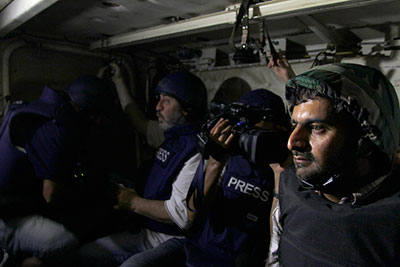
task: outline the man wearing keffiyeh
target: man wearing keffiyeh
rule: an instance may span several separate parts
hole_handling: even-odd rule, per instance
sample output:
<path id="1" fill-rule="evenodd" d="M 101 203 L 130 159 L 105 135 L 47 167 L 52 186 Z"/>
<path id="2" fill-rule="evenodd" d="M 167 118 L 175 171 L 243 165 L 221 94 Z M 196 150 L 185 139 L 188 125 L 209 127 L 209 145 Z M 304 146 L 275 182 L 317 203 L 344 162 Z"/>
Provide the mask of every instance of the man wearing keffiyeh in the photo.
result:
<path id="1" fill-rule="evenodd" d="M 400 186 L 399 173 L 392 166 L 399 143 L 400 116 L 398 99 L 395 91 L 389 80 L 380 72 L 370 67 L 344 63 L 319 66 L 289 80 L 286 85 L 286 98 L 290 107 L 293 131 L 288 141 L 288 148 L 292 151 L 294 165 L 282 173 L 279 186 L 278 203 L 274 208 L 272 238 L 267 266 L 394 266 L 400 261 Z"/>

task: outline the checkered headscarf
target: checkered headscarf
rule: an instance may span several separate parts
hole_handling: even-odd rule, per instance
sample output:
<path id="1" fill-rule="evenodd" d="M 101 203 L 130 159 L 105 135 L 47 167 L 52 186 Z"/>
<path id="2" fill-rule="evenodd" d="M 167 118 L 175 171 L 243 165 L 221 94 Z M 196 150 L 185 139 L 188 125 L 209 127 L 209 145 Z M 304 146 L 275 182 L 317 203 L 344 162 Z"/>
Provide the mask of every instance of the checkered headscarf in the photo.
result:
<path id="1" fill-rule="evenodd" d="M 319 66 L 295 77 L 287 82 L 286 87 L 286 98 L 289 104 L 291 111 L 296 100 L 300 96 L 295 92 L 301 87 L 318 91 L 318 93 L 333 100 L 334 105 L 349 112 L 360 124 L 363 133 L 359 143 L 362 144 L 362 139 L 367 139 L 374 144 L 392 160 L 399 146 L 399 136 L 400 118 L 398 97 L 393 86 L 387 78 L 378 70 L 365 66 L 354 64 L 344 63 Z"/>

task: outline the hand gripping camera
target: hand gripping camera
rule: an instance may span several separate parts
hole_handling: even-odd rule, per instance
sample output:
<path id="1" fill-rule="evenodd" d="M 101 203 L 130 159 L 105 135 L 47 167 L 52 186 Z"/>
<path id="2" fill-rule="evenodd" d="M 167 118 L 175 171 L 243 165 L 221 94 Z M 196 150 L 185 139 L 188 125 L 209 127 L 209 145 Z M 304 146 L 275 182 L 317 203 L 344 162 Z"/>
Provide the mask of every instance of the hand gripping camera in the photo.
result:
<path id="1" fill-rule="evenodd" d="M 223 152 L 228 152 L 234 155 L 241 154 L 250 161 L 258 165 L 282 162 L 289 152 L 286 146 L 289 134 L 284 131 L 276 129 L 270 129 L 268 130 L 254 127 L 255 124 L 261 121 L 270 121 L 275 122 L 280 119 L 274 115 L 273 110 L 255 108 L 248 105 L 236 102 L 229 105 L 212 103 L 211 102 L 210 109 L 212 113 L 217 115 L 202 125 L 200 133 L 197 135 L 199 148 L 202 154 L 207 158 L 211 155 L 214 155 Z M 232 132 L 237 138 L 230 147 L 228 151 L 221 151 L 223 148 L 214 143 L 209 137 L 210 131 L 221 117 L 229 120 L 233 126 Z"/>

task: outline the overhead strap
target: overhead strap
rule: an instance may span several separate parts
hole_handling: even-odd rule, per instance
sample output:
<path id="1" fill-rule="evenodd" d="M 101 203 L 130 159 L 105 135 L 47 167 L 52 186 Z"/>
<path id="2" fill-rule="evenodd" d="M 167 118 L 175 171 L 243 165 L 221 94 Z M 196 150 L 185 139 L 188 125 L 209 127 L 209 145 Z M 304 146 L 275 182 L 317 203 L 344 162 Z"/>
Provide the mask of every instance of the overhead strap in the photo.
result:
<path id="1" fill-rule="evenodd" d="M 277 65 L 277 60 L 279 59 L 279 55 L 277 51 L 276 51 L 271 39 L 269 33 L 267 26 L 266 21 L 264 21 L 264 28 L 267 34 L 268 44 L 269 46 L 272 59 L 275 65 Z"/>
<path id="2" fill-rule="evenodd" d="M 266 47 L 265 34 L 264 26 L 265 28 L 265 23 L 264 21 L 260 21 L 259 24 L 259 44 L 260 52 L 264 55 L 262 56 L 266 57 L 266 52 L 265 45 Z"/>
<path id="3" fill-rule="evenodd" d="M 265 35 L 266 33 L 269 48 L 270 50 L 270 55 L 275 65 L 277 64 L 277 59 L 279 59 L 279 55 L 274 46 L 270 37 L 268 29 L 266 20 L 264 20 L 259 23 L 259 31 L 260 35 L 259 40 L 262 51 L 263 49 L 263 53 L 266 57 L 266 52 L 264 48 L 266 44 L 265 39 Z"/>
<path id="4" fill-rule="evenodd" d="M 236 17 L 236 21 L 231 34 L 229 41 L 230 48 L 234 51 L 237 52 L 238 50 L 235 45 L 233 40 L 236 33 L 240 25 L 242 25 L 242 29 L 241 48 L 246 50 L 247 46 L 249 26 L 249 24 L 248 19 L 249 21 L 249 8 L 250 6 L 253 2 L 253 0 L 243 0 L 240 7 Z"/>

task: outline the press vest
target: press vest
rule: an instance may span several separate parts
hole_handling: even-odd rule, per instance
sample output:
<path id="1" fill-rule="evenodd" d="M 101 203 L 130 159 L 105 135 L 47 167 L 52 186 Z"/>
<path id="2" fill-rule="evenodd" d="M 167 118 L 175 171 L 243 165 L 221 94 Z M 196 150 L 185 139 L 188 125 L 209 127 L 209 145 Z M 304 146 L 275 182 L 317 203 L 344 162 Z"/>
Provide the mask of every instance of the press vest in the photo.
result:
<path id="1" fill-rule="evenodd" d="M 281 212 L 281 221 L 283 229 L 279 246 L 279 262 L 285 266 L 398 266 L 400 258 L 400 192 L 396 193 L 380 199 L 367 205 L 359 206 L 353 206 L 349 204 L 339 204 L 333 203 L 321 197 L 315 191 L 303 189 L 295 175 L 294 168 L 290 168 L 281 175 L 279 194 L 279 201 Z"/>
<path id="2" fill-rule="evenodd" d="M 32 137 L 37 129 L 43 124 L 50 121 L 56 123 L 56 115 L 61 106 L 67 103 L 66 99 L 56 92 L 46 86 L 41 96 L 38 100 L 28 104 L 23 104 L 19 103 L 10 105 L 9 110 L 6 115 L 0 128 L 0 202 L 1 218 L 16 216 L 18 214 L 23 214 L 35 207 L 43 201 L 41 194 L 41 181 L 37 178 L 38 174 L 35 173 L 35 169 L 28 154 L 18 150 L 13 142 L 15 142 L 15 133 L 11 136 L 13 120 L 16 120 L 17 116 L 30 116 L 28 118 L 38 122 L 33 123 L 19 132 L 29 132 L 26 142 Z"/>
<path id="3" fill-rule="evenodd" d="M 8 180 L 14 175 L 17 175 L 24 168 L 21 168 L 21 162 L 28 160 L 26 154 L 18 150 L 11 140 L 10 131 L 10 125 L 13 118 L 14 117 L 20 114 L 26 113 L 33 114 L 44 117 L 50 120 L 55 117 L 55 114 L 61 104 L 66 102 L 61 96 L 51 89 L 46 86 L 40 98 L 36 101 L 29 104 L 11 104 L 9 110 L 7 113 L 0 128 L 0 163 L 1 161 L 0 170 L 0 189 L 4 188 L 8 184 Z"/>
<path id="4" fill-rule="evenodd" d="M 187 262 L 189 266 L 235 266 L 235 262 L 243 255 L 246 262 L 245 266 L 253 266 L 256 261 L 256 247 L 264 251 L 259 251 L 264 257 L 267 250 L 269 241 L 269 222 L 268 217 L 273 196 L 274 178 L 273 172 L 269 166 L 262 168 L 256 168 L 247 160 L 238 154 L 237 156 L 231 156 L 226 167 L 218 197 L 214 202 L 210 211 L 198 226 L 197 226 L 188 234 L 186 248 L 188 257 Z M 261 259 L 258 263 L 262 263 Z"/>
<path id="5" fill-rule="evenodd" d="M 154 162 L 147 180 L 143 195 L 145 199 L 160 200 L 167 200 L 171 197 L 172 189 L 172 185 L 178 174 L 182 169 L 186 161 L 187 161 L 198 152 L 196 142 L 196 135 L 198 132 L 198 127 L 194 124 L 187 124 L 185 125 L 176 126 L 164 132 L 165 139 L 161 146 L 157 149 Z M 145 218 L 144 227 L 157 232 L 173 235 L 182 235 L 183 231 L 178 226 L 165 224 L 149 218 Z"/>

